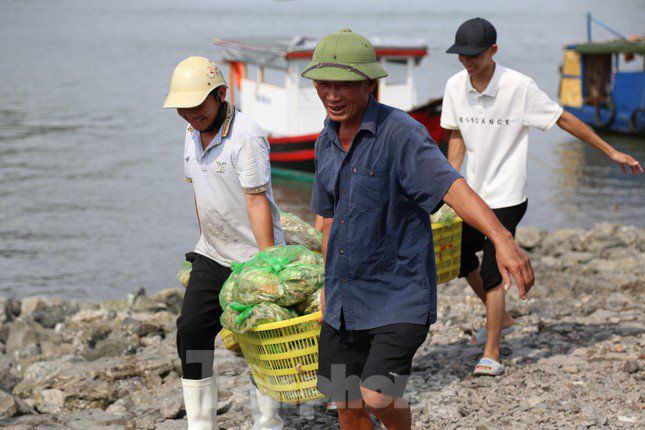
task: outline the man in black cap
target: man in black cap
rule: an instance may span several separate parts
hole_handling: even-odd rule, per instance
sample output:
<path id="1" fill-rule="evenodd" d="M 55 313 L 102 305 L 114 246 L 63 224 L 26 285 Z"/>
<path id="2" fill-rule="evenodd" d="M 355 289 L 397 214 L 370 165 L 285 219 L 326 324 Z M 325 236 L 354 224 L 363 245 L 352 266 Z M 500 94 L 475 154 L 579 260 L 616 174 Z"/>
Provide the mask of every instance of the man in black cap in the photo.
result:
<path id="1" fill-rule="evenodd" d="M 572 114 L 565 111 L 540 90 L 532 79 L 520 73 L 496 64 L 493 58 L 498 49 L 496 30 L 490 22 L 480 17 L 463 22 L 456 33 L 455 42 L 446 52 L 457 54 L 465 69 L 450 78 L 446 85 L 441 118 L 441 126 L 452 131 L 449 141 L 448 158 L 456 170 L 460 170 L 467 152 L 468 156 L 465 168 L 465 176 L 468 183 L 493 210 L 503 225 L 513 234 L 527 208 L 526 179 L 528 140 L 528 129 L 532 126 L 546 131 L 555 124 L 567 132 L 601 150 L 625 172 L 629 169 L 635 174 L 643 172 L 639 162 L 629 155 L 617 151 Z M 486 328 L 479 331 L 473 341 L 485 345 L 483 356 L 475 368 L 475 374 L 497 376 L 504 370 L 500 362 L 499 342 L 502 334 L 511 330 L 514 323 L 512 318 L 505 310 L 505 291 L 510 285 L 502 285 L 502 278 L 496 259 L 495 248 L 490 240 L 469 225 L 464 224 L 462 240 L 461 273 L 486 306 Z M 481 249 L 484 253 L 481 265 L 475 253 Z"/>

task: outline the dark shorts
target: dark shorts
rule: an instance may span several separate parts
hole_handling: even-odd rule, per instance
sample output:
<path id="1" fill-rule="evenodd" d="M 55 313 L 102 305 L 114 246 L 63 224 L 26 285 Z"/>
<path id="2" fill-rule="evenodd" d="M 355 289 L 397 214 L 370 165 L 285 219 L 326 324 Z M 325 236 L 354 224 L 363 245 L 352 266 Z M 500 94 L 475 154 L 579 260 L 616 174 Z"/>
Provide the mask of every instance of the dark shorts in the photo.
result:
<path id="1" fill-rule="evenodd" d="M 483 255 L 480 272 L 482 277 L 484 290 L 488 291 L 501 284 L 503 279 L 497 265 L 495 248 L 492 242 L 480 232 L 464 222 L 462 232 L 461 267 L 459 277 L 464 277 L 479 267 L 479 260 L 475 253 L 483 250 Z M 504 208 L 493 209 L 493 211 L 503 226 L 515 236 L 516 228 L 526 212 L 528 203 L 528 200 L 518 205 Z"/>
<path id="2" fill-rule="evenodd" d="M 394 397 L 402 397 L 410 374 L 413 356 L 425 340 L 429 330 L 429 325 L 411 324 L 392 324 L 368 330 L 360 330 L 350 331 L 346 330 L 341 316 L 341 327 L 339 331 L 323 321 L 319 343 L 319 364 L 317 389 L 336 402 L 346 402 L 362 398 L 360 386 Z"/>

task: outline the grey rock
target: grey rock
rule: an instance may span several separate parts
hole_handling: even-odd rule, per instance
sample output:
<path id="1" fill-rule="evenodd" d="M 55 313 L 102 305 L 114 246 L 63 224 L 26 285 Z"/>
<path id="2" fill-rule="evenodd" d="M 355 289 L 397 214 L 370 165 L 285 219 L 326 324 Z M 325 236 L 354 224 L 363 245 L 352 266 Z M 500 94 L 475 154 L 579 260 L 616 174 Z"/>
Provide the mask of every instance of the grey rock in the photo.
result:
<path id="1" fill-rule="evenodd" d="M 55 345 L 59 345 L 62 340 L 61 336 L 56 333 L 52 330 L 47 330 L 32 320 L 21 317 L 10 323 L 9 333 L 6 344 L 6 354 L 15 361 L 25 358 L 36 356 L 42 353 L 42 347 L 43 343 L 47 343 Z"/>
<path id="2" fill-rule="evenodd" d="M 568 251 L 577 250 L 582 250 L 582 245 L 580 238 L 581 231 L 577 229 L 567 228 L 548 233 L 543 240 L 541 248 L 543 253 L 547 255 L 559 256 Z"/>
<path id="3" fill-rule="evenodd" d="M 152 297 L 157 301 L 165 304 L 168 310 L 174 314 L 180 314 L 181 308 L 183 302 L 184 290 L 179 288 L 164 289 Z"/>
<path id="4" fill-rule="evenodd" d="M 83 357 L 90 361 L 105 357 L 117 357 L 125 354 L 128 349 L 132 346 L 131 343 L 124 339 L 120 338 L 109 338 L 107 339 L 99 340 L 93 349 L 86 351 L 82 354 Z"/>
<path id="5" fill-rule="evenodd" d="M 570 251 L 572 252 L 567 252 L 560 256 L 560 261 L 564 267 L 574 267 L 586 263 L 590 261 L 594 258 L 594 254 L 589 252 L 580 252 Z"/>
<path id="6" fill-rule="evenodd" d="M 17 370 L 13 365 L 11 359 L 6 355 L 0 355 L 0 390 L 8 392 L 11 392 L 14 386 L 19 382 L 21 378 Z"/>
<path id="7" fill-rule="evenodd" d="M 17 405 L 15 400 L 13 396 L 3 391 L 0 391 L 0 419 L 8 418 L 14 416 L 18 411 Z"/>
<path id="8" fill-rule="evenodd" d="M 20 317 L 28 317 L 39 323 L 46 328 L 54 328 L 56 324 L 75 314 L 80 309 L 78 304 L 56 298 L 35 296 L 37 297 L 29 297 L 22 300 Z"/>
<path id="9" fill-rule="evenodd" d="M 167 420 L 162 422 L 161 422 L 156 425 L 155 430 L 185 430 L 188 423 L 184 420 Z"/>
<path id="10" fill-rule="evenodd" d="M 145 297 L 146 297 L 146 292 L 145 288 L 141 287 L 135 290 L 127 295 L 126 300 L 127 306 L 130 307 L 134 306 L 139 299 Z"/>
<path id="11" fill-rule="evenodd" d="M 17 415 L 28 415 L 34 413 L 35 399 L 22 399 L 13 397 L 16 403 L 17 411 Z"/>
<path id="12" fill-rule="evenodd" d="M 0 296 L 0 324 L 2 324 L 10 319 L 7 311 L 7 303 L 8 299 L 4 297 Z"/>
<path id="13" fill-rule="evenodd" d="M 540 245 L 547 233 L 536 228 L 526 227 L 521 227 L 517 229 L 515 238 L 518 244 L 523 248 L 528 250 L 532 250 Z"/>
<path id="14" fill-rule="evenodd" d="M 46 389 L 48 390 L 43 390 L 38 393 L 35 398 L 35 408 L 42 413 L 55 414 L 62 411 L 67 397 L 66 393 L 61 390 L 55 389 Z"/>
<path id="15" fill-rule="evenodd" d="M 624 365 L 623 369 L 626 373 L 633 374 L 637 373 L 641 370 L 641 366 L 638 360 L 627 360 Z"/>

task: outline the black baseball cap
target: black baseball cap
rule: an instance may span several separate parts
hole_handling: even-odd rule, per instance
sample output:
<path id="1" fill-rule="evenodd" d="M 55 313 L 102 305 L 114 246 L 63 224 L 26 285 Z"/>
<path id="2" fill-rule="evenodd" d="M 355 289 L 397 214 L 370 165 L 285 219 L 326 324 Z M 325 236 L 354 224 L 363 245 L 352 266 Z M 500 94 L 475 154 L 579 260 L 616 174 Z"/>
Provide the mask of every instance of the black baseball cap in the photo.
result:
<path id="1" fill-rule="evenodd" d="M 455 38 L 455 43 L 445 52 L 469 56 L 474 56 L 479 54 L 496 43 L 497 33 L 493 25 L 488 21 L 482 18 L 473 18 L 461 24 L 456 33 Z"/>

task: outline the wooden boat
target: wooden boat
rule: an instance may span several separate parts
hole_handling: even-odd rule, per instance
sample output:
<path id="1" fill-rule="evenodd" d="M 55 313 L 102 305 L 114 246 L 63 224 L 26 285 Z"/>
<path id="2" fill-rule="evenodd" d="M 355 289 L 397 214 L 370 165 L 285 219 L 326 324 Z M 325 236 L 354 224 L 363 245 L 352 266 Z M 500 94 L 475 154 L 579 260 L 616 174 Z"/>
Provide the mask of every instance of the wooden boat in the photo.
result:
<path id="1" fill-rule="evenodd" d="M 317 40 L 309 37 L 296 37 L 291 39 L 234 40 L 213 39 L 213 43 L 221 50 L 221 59 L 228 64 L 230 97 L 235 106 L 252 117 L 268 132 L 271 149 L 271 160 L 274 173 L 283 173 L 285 168 L 289 171 L 314 172 L 314 143 L 323 125 L 326 114 L 311 81 L 300 77 L 300 72 L 311 59 Z M 390 76 L 379 81 L 374 96 L 381 102 L 404 110 L 424 125 L 437 143 L 446 141 L 446 132 L 439 126 L 442 99 L 437 99 L 418 105 L 416 89 L 414 83 L 414 70 L 427 55 L 427 46 L 421 41 L 403 41 L 371 39 L 378 58 L 383 64 Z"/>
<path id="2" fill-rule="evenodd" d="M 564 108 L 594 128 L 629 134 L 645 134 L 645 74 L 643 58 L 645 53 L 645 38 L 632 36 L 628 38 L 608 26 L 601 21 L 587 14 L 587 42 L 565 45 L 559 92 L 561 102 Z M 595 23 L 616 36 L 616 40 L 592 41 L 591 26 Z"/>

